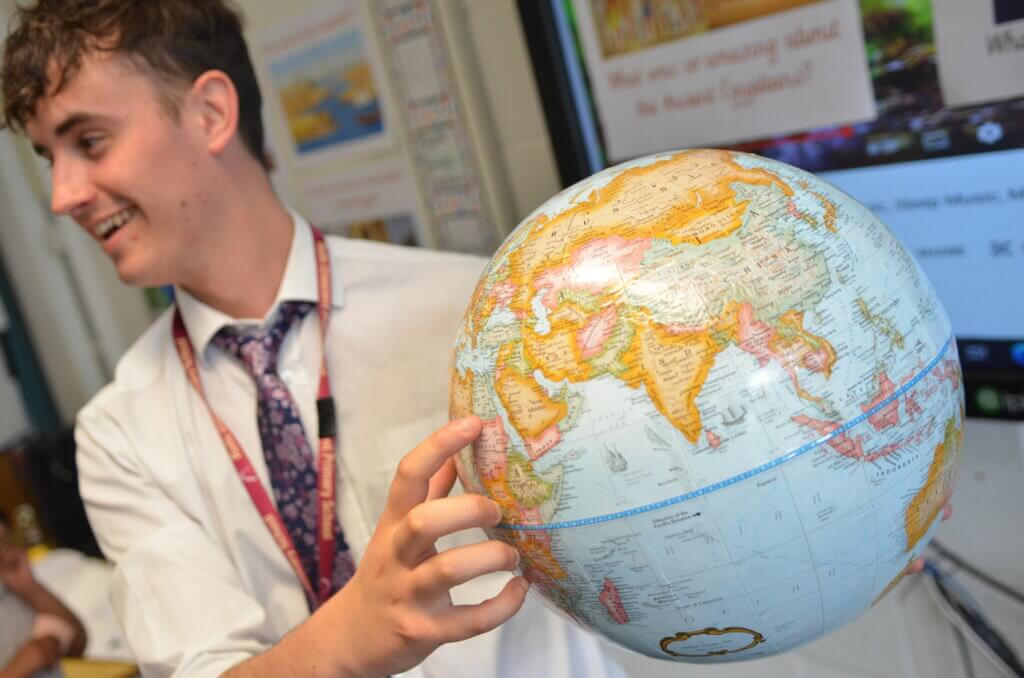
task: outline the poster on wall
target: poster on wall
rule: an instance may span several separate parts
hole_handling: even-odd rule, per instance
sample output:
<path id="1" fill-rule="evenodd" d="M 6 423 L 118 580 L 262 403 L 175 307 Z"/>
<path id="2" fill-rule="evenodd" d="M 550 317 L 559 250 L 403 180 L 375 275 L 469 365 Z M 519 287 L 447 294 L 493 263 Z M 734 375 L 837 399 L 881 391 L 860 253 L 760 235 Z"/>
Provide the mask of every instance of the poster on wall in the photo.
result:
<path id="1" fill-rule="evenodd" d="M 311 222 L 327 232 L 351 237 L 376 240 L 403 245 L 434 246 L 421 210 L 413 173 L 405 157 L 393 157 L 371 162 L 364 162 L 351 169 L 308 178 L 303 182 L 301 199 L 302 211 Z"/>
<path id="2" fill-rule="evenodd" d="M 581 41 L 611 162 L 662 150 L 751 139 L 820 126 L 871 120 L 876 116 L 857 0 L 574 0 Z"/>
<path id="3" fill-rule="evenodd" d="M 398 108 L 405 124 L 427 212 L 430 216 L 436 246 L 444 249 L 481 254 L 490 254 L 499 244 L 498 230 L 481 181 L 482 172 L 470 136 L 466 112 L 460 102 L 442 28 L 437 15 L 438 3 L 428 0 L 374 0 L 371 9 L 380 27 Z"/>
<path id="4" fill-rule="evenodd" d="M 934 22 L 939 74 L 944 102 L 949 107 L 962 106 L 1024 96 L 1024 3 L 1019 0 L 977 0 L 971 3 L 960 0 L 933 0 Z"/>
<path id="5" fill-rule="evenodd" d="M 1024 147 L 1024 97 L 992 100 L 995 89 L 1024 92 L 1024 66 L 1010 73 L 980 68 L 962 77 L 958 85 L 985 87 L 986 92 L 981 103 L 950 105 L 950 88 L 940 85 L 940 65 L 947 63 L 943 46 L 936 44 L 941 35 L 952 36 L 939 30 L 938 24 L 958 15 L 960 4 L 955 0 L 861 0 L 860 11 L 873 94 L 878 113 L 871 121 L 852 124 L 841 124 L 798 130 L 793 133 L 725 144 L 729 148 L 756 153 L 818 173 L 894 163 L 905 163 L 962 155 L 1014 149 Z M 975 14 L 992 15 L 992 0 L 969 5 Z M 984 18 L 967 20 L 966 15 L 959 24 L 965 27 L 984 22 Z M 966 31 L 965 44 L 987 33 Z M 1012 6 L 994 14 L 1012 21 Z M 955 4 L 957 11 L 950 15 L 947 9 Z M 881 205 L 871 205 L 872 210 L 881 211 Z"/>
<path id="6" fill-rule="evenodd" d="M 392 143 L 392 132 L 383 88 L 385 72 L 374 42 L 372 26 L 357 0 L 333 0 L 310 10 L 295 14 L 294 20 L 279 24 L 258 34 L 254 42 L 254 58 L 260 71 L 269 116 L 288 141 L 289 154 L 298 162 L 346 157 L 384 148 Z"/>

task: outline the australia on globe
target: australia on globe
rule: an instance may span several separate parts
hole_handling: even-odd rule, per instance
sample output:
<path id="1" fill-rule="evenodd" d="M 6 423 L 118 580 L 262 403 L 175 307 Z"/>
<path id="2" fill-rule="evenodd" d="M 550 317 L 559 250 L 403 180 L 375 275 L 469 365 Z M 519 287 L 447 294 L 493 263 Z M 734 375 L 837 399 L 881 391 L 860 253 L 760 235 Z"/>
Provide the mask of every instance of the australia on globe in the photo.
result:
<path id="1" fill-rule="evenodd" d="M 505 518 L 490 534 L 514 546 L 533 589 L 580 624 L 642 654 L 681 661 L 718 662 L 770 656 L 814 639 L 856 618 L 893 588 L 933 534 L 954 483 L 964 421 L 961 375 L 950 321 L 918 266 L 883 224 L 861 204 L 808 172 L 754 155 L 718 150 L 693 150 L 647 157 L 607 169 L 559 193 L 522 222 L 493 256 L 474 293 L 455 343 L 451 369 L 450 415 L 477 414 L 484 432 L 455 460 L 463 486 L 497 501 Z"/>

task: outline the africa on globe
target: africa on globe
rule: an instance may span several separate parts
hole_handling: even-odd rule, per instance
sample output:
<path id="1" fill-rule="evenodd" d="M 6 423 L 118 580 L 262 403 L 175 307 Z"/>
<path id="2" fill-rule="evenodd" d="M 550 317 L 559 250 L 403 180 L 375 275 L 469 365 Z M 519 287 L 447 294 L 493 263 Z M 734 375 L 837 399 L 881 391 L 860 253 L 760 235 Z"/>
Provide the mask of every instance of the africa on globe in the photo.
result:
<path id="1" fill-rule="evenodd" d="M 756 155 L 717 150 L 692 150 L 646 157 L 605 170 L 559 193 L 522 222 L 493 256 L 474 293 L 453 350 L 450 415 L 477 414 L 484 433 L 456 459 L 462 485 L 499 503 L 505 516 L 492 535 L 516 547 L 531 587 L 577 622 L 635 651 L 669 660 L 713 663 L 773 655 L 819 637 L 857 617 L 894 587 L 930 538 L 954 483 L 964 419 L 960 370 L 950 321 L 918 266 L 882 223 L 859 203 L 809 173 Z"/>

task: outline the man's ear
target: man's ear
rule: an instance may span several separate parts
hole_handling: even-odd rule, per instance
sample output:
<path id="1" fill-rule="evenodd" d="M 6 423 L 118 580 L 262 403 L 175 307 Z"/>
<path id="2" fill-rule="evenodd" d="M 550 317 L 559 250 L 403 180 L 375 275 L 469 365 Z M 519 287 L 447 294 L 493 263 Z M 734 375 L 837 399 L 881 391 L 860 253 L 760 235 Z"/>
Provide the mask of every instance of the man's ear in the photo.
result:
<path id="1" fill-rule="evenodd" d="M 187 113 L 199 127 L 204 137 L 208 150 L 215 155 L 221 154 L 237 133 L 239 110 L 237 90 L 229 76 L 222 71 L 212 70 L 203 73 L 194 81 L 188 93 Z"/>

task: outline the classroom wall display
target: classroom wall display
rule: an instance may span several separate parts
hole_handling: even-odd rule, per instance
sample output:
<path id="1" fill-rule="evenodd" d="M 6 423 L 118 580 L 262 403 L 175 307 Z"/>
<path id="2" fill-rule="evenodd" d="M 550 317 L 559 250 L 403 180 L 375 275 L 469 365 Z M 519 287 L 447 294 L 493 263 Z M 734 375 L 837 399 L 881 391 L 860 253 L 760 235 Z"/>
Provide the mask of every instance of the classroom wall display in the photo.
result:
<path id="1" fill-rule="evenodd" d="M 424 190 L 426 206 L 440 247 L 482 252 L 491 252 L 499 244 L 499 232 L 484 188 L 481 184 L 481 164 L 469 134 L 465 108 L 461 104 L 446 45 L 448 37 L 433 3 L 428 0 L 379 0 L 372 4 L 385 44 L 399 108 L 403 111 L 411 148 Z"/>
<path id="2" fill-rule="evenodd" d="M 856 0 L 762 0 L 574 0 L 584 55 L 611 162 L 663 149 L 714 145 L 740 138 L 755 138 L 813 127 L 872 119 L 876 113 Z"/>
<path id="3" fill-rule="evenodd" d="M 327 232 L 406 245 L 429 245 L 433 242 L 427 230 L 428 221 L 420 208 L 420 200 L 413 173 L 407 159 L 399 153 L 385 158 L 363 162 L 352 168 L 339 170 L 308 178 L 303 184 L 302 202 L 308 219 Z"/>
<path id="4" fill-rule="evenodd" d="M 380 88 L 384 78 L 381 61 L 372 39 L 372 27 L 363 13 L 361 4 L 353 0 L 340 0 L 308 12 L 297 13 L 290 21 L 280 23 L 262 31 L 256 39 L 255 49 L 259 53 L 269 87 L 265 93 L 265 103 L 271 116 L 277 119 L 287 131 L 289 151 L 299 160 L 322 159 L 324 155 L 352 155 L 389 146 L 393 141 L 392 121 Z"/>
<path id="5" fill-rule="evenodd" d="M 933 0 L 934 22 L 939 76 L 946 105 L 951 107 L 968 105 L 1024 96 L 1024 3 L 1005 0 L 983 0 L 967 3 L 956 0 Z"/>
<path id="6" fill-rule="evenodd" d="M 453 59 L 458 41 L 465 39 L 431 0 L 300 0 L 285 7 L 267 0 L 249 0 L 242 5 L 250 22 L 250 45 L 263 92 L 268 146 L 275 168 L 272 177 L 276 188 L 296 209 L 325 230 L 354 237 L 483 254 L 492 252 L 501 238 L 494 190 L 508 190 L 485 180 L 490 160 L 481 156 L 489 151 L 474 141 L 470 128 L 477 113 L 464 101 L 475 85 L 461 80 Z"/>

